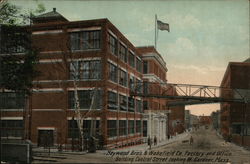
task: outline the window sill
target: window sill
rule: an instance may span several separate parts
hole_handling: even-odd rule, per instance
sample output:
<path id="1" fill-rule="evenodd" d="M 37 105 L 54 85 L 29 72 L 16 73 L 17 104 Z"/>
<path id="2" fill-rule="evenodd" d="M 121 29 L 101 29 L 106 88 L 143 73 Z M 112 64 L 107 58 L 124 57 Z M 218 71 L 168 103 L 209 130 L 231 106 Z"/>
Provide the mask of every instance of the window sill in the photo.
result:
<path id="1" fill-rule="evenodd" d="M 98 48 L 94 49 L 90 49 L 78 50 L 71 50 L 72 53 L 83 52 L 96 51 L 100 51 L 101 49 L 102 48 Z"/>
<path id="2" fill-rule="evenodd" d="M 86 81 L 99 81 L 103 79 L 76 79 L 76 81 L 80 82 L 79 81 L 81 82 Z M 75 81 L 72 79 L 68 80 L 70 82 L 73 81 L 71 82 Z"/>
<path id="3" fill-rule="evenodd" d="M 10 52 L 12 53 L 0 53 L 0 55 L 4 56 L 11 55 L 25 55 L 27 53 L 23 52 L 12 52 L 14 53 Z"/>
<path id="4" fill-rule="evenodd" d="M 100 108 L 98 109 L 80 109 L 78 110 L 85 111 L 92 110 L 90 111 L 102 110 Z M 75 109 L 69 109 L 67 110 L 75 111 Z"/>
<path id="5" fill-rule="evenodd" d="M 23 111 L 25 110 L 23 109 L 0 109 L 0 111 L 7 111 L 8 112 L 9 111 L 10 112 Z"/>
<path id="6" fill-rule="evenodd" d="M 113 137 L 108 137 L 108 140 L 113 140 L 117 139 L 117 136 Z"/>

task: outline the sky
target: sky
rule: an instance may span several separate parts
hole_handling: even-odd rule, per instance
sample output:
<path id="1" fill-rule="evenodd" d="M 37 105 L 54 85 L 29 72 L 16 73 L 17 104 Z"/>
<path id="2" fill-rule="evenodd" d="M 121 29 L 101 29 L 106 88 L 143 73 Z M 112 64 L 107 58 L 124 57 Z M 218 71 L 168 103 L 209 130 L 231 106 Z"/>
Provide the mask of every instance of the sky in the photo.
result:
<path id="1" fill-rule="evenodd" d="M 58 12 L 71 21 L 107 18 L 131 41 L 134 46 L 143 46 L 154 45 L 155 31 L 155 15 L 157 14 L 157 19 L 170 25 L 170 32 L 164 31 L 158 31 L 157 50 L 162 56 L 166 62 L 168 70 L 167 75 L 168 82 L 172 83 L 191 84 L 219 86 L 223 77 L 224 73 L 229 62 L 240 62 L 250 57 L 249 52 L 249 0 L 243 0 L 170 0 L 106 0 L 91 0 L 93 1 L 84 0 L 80 1 L 76 0 L 10 0 L 10 2 L 19 6 L 25 11 L 36 8 L 39 3 L 45 4 L 46 12 L 52 11 L 52 7 L 56 7 Z M 211 112 L 220 108 L 219 104 L 201 105 L 186 106 L 186 109 L 190 109 L 192 114 L 201 115 L 210 115 Z"/>

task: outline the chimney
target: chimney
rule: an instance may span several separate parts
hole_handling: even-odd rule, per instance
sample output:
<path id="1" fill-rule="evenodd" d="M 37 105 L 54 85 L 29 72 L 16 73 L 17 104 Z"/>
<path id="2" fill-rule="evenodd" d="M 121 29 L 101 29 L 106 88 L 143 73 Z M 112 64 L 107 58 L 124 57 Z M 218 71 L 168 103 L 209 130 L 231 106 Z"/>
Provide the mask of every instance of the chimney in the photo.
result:
<path id="1" fill-rule="evenodd" d="M 56 12 L 56 8 L 53 8 L 53 12 Z"/>

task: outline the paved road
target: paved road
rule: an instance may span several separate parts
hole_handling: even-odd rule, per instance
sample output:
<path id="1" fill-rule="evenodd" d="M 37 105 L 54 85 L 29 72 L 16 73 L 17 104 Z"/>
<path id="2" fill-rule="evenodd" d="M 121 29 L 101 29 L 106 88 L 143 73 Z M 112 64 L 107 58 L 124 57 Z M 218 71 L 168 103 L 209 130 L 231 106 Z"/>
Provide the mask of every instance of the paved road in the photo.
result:
<path id="1" fill-rule="evenodd" d="M 231 143 L 225 143 L 225 141 L 218 136 L 217 136 L 215 131 L 210 129 L 202 129 L 192 132 L 188 135 L 184 135 L 184 137 L 180 137 L 180 139 L 163 146 L 159 147 L 152 148 L 150 151 L 145 145 L 143 150 L 142 147 L 136 147 L 133 149 L 123 149 L 115 151 L 104 151 L 92 154 L 90 153 L 80 154 L 82 153 L 52 153 L 49 157 L 45 155 L 45 157 L 36 157 L 34 163 L 158 163 L 181 164 L 185 163 L 192 164 L 217 164 L 250 164 L 250 152 L 242 148 Z M 194 143 L 190 145 L 189 141 L 191 135 L 193 137 Z"/>
<path id="2" fill-rule="evenodd" d="M 188 136 L 186 138 L 176 142 L 153 150 L 157 151 L 161 151 L 161 152 L 165 150 L 170 151 L 178 151 L 182 154 L 172 156 L 172 161 L 169 163 L 218 163 L 223 164 L 221 163 L 242 164 L 250 164 L 250 152 L 242 148 L 231 143 L 227 143 L 216 134 L 215 130 L 202 128 L 193 132 Z M 190 145 L 190 143 L 188 142 L 183 143 L 183 141 L 190 139 L 190 135 L 193 137 L 194 143 Z"/>

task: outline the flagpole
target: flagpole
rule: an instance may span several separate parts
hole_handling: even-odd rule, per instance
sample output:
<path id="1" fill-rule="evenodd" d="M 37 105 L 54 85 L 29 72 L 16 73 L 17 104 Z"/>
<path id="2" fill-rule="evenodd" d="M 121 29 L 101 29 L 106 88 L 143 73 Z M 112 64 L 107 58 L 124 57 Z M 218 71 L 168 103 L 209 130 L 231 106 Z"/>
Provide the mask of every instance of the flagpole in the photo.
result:
<path id="1" fill-rule="evenodd" d="M 155 48 L 156 50 L 156 46 L 157 42 L 156 44 L 157 40 L 157 15 L 155 13 Z"/>

